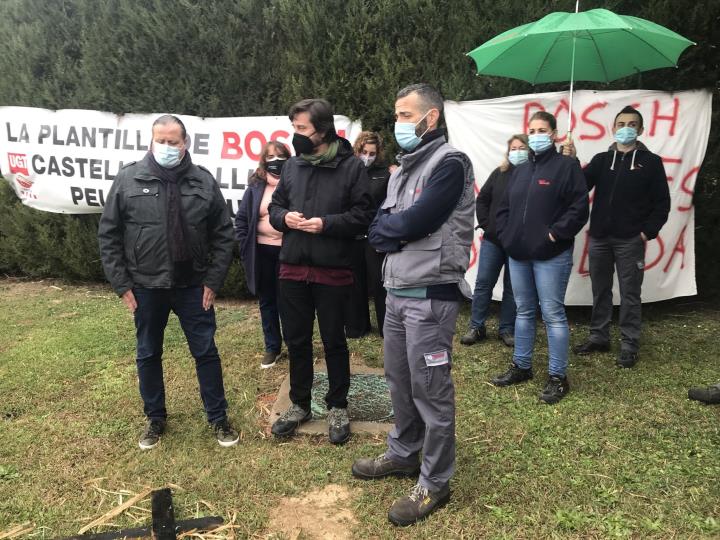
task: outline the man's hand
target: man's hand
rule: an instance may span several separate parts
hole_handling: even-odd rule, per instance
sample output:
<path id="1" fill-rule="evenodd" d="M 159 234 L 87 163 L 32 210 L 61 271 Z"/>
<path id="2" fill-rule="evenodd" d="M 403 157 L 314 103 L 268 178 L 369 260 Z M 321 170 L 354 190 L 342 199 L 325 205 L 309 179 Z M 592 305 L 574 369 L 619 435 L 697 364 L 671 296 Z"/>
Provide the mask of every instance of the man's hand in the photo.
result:
<path id="1" fill-rule="evenodd" d="M 133 291 L 129 288 L 121 297 L 123 302 L 131 313 L 134 313 L 137 308 L 137 302 L 134 295 Z"/>
<path id="2" fill-rule="evenodd" d="M 323 228 L 323 223 L 322 218 L 314 217 L 315 218 L 305 219 L 301 220 L 297 228 L 300 230 L 313 234 L 317 234 L 322 232 Z"/>
<path id="3" fill-rule="evenodd" d="M 203 286 L 203 310 L 207 311 L 212 308 L 216 295 L 216 294 L 213 290 L 206 286 Z"/>
<path id="4" fill-rule="evenodd" d="M 288 227 L 292 229 L 299 229 L 298 225 L 305 219 L 302 213 L 293 211 L 289 211 L 285 216 L 285 222 Z"/>

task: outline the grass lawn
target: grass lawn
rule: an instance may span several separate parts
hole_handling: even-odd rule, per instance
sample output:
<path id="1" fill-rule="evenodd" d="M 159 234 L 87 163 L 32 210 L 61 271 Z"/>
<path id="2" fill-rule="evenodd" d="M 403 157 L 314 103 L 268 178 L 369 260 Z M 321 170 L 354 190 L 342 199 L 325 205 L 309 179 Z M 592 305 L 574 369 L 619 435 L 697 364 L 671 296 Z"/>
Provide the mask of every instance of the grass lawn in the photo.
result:
<path id="1" fill-rule="evenodd" d="M 412 486 L 414 481 L 393 479 L 370 483 L 352 479 L 349 468 L 356 457 L 382 453 L 383 438 L 355 437 L 344 448 L 332 447 L 325 438 L 301 437 L 281 445 L 267 437 L 267 410 L 288 366 L 285 360 L 272 370 L 259 370 L 262 338 L 256 302 L 219 302 L 217 343 L 222 357 L 231 418 L 243 436 L 240 445 L 230 449 L 219 448 L 204 420 L 193 365 L 176 319 L 172 317 L 166 333 L 165 373 L 170 426 L 158 449 L 141 453 L 136 443 L 144 422 L 136 381 L 133 319 L 108 288 L 96 285 L 76 286 L 50 281 L 31 283 L 3 279 L 0 286 L 0 533 L 28 522 L 26 537 L 51 538 L 76 534 L 81 527 L 145 488 L 173 485 L 176 519 L 220 514 L 234 525 L 224 532 L 243 538 L 314 538 L 311 530 L 288 532 L 274 526 L 278 517 L 294 521 L 285 504 L 332 485 L 347 495 L 343 508 L 330 505 L 325 513 L 345 512 L 345 529 L 325 530 L 326 538 L 684 538 L 720 538 L 720 409 L 688 401 L 687 387 L 720 380 L 720 364 L 717 359 L 720 312 L 715 306 L 687 298 L 646 307 L 641 361 L 633 371 L 614 368 L 614 355 L 570 357 L 571 394 L 556 407 L 538 404 L 537 396 L 546 376 L 547 352 L 544 331 L 537 335 L 535 380 L 513 389 L 495 389 L 485 381 L 506 368 L 511 352 L 495 339 L 467 348 L 456 342 L 453 371 L 457 392 L 457 468 L 450 505 L 423 523 L 400 531 L 387 523 L 387 507 Z M 94 531 L 150 524 L 149 501 L 144 501 Z M 375 335 L 350 342 L 352 354 L 374 367 L 382 366 L 381 340 Z M 573 344 L 587 336 L 589 309 L 570 309 Z M 466 305 L 458 323 L 459 334 L 465 330 L 469 310 Z M 497 332 L 493 316 L 488 335 Z"/>

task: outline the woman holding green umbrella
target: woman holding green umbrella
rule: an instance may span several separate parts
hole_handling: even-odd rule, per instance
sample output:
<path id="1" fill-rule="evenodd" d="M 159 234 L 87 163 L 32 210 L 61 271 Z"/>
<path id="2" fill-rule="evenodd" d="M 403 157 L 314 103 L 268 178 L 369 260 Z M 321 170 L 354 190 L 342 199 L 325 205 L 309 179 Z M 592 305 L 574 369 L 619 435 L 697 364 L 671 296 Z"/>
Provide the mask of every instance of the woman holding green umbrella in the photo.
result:
<path id="1" fill-rule="evenodd" d="M 539 302 L 546 328 L 549 353 L 548 381 L 539 397 L 544 403 L 553 404 L 561 400 L 570 389 L 566 374 L 568 361 L 569 330 L 564 303 L 565 294 L 572 267 L 574 238 L 586 223 L 589 215 L 588 195 L 584 176 L 577 160 L 557 152 L 555 145 L 557 134 L 556 118 L 551 114 L 543 111 L 533 114 L 528 125 L 529 143 L 533 155 L 529 161 L 516 167 L 496 216 L 497 235 L 509 258 L 509 268 L 517 310 L 515 325 L 515 342 L 513 360 L 508 371 L 490 380 L 496 386 L 507 386 L 517 384 L 533 378 L 532 359 L 535 336 L 535 313 Z"/>

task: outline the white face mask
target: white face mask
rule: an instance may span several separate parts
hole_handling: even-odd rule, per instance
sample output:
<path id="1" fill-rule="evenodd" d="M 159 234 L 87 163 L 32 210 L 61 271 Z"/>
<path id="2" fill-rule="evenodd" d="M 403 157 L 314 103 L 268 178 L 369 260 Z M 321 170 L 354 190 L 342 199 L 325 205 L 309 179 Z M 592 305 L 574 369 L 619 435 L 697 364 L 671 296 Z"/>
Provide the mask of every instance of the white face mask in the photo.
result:
<path id="1" fill-rule="evenodd" d="M 376 156 L 371 156 L 363 154 L 362 153 L 359 157 L 360 160 L 364 163 L 365 167 L 369 167 L 375 162 L 376 158 Z"/>
<path id="2" fill-rule="evenodd" d="M 180 156 L 181 152 L 180 148 L 164 144 L 153 142 L 153 155 L 157 163 L 161 166 L 167 168 L 171 168 L 179 164 L 181 160 Z"/>

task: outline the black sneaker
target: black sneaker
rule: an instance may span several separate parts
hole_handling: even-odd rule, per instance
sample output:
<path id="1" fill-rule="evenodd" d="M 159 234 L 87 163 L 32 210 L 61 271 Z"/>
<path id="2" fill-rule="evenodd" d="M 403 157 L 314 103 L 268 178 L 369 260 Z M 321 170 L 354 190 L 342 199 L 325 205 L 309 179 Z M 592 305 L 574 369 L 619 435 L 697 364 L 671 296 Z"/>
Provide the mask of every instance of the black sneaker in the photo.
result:
<path id="1" fill-rule="evenodd" d="M 390 522 L 397 526 L 407 526 L 424 519 L 434 511 L 444 506 L 450 499 L 450 494 L 449 485 L 439 491 L 431 491 L 417 483 L 408 495 L 395 501 L 389 511 L 388 516 Z"/>
<path id="2" fill-rule="evenodd" d="M 539 396 L 540 400 L 547 404 L 556 404 L 562 399 L 563 399 L 570 389 L 567 377 L 550 376 L 545 387 Z"/>
<path id="3" fill-rule="evenodd" d="M 420 464 L 410 465 L 403 465 L 386 458 L 384 453 L 375 459 L 367 458 L 361 458 L 355 461 L 352 466 L 352 473 L 354 477 L 365 480 L 372 480 L 390 476 L 403 477 L 417 477 L 420 472 Z"/>
<path id="4" fill-rule="evenodd" d="M 503 332 L 498 335 L 498 339 L 503 342 L 504 345 L 511 348 L 514 347 L 515 340 L 513 334 L 512 334 L 508 332 Z"/>
<path id="5" fill-rule="evenodd" d="M 688 394 L 688 399 L 699 401 L 706 404 L 720 404 L 720 383 L 705 387 L 694 387 L 689 389 Z"/>
<path id="6" fill-rule="evenodd" d="M 610 343 L 599 343 L 592 341 L 589 339 L 579 345 L 574 346 L 572 350 L 575 354 L 580 355 L 586 355 L 590 354 L 594 352 L 606 352 L 610 351 Z"/>
<path id="7" fill-rule="evenodd" d="M 486 339 L 486 328 L 484 326 L 476 328 L 471 328 L 462 336 L 460 340 L 461 344 L 466 345 L 472 345 L 478 342 Z"/>
<path id="8" fill-rule="evenodd" d="M 279 359 L 282 353 L 279 352 L 265 352 L 262 360 L 260 365 L 261 369 L 267 369 L 273 367 Z"/>
<path id="9" fill-rule="evenodd" d="M 298 405 L 292 404 L 290 408 L 277 419 L 273 424 L 271 430 L 272 434 L 277 438 L 289 437 L 293 435 L 301 423 L 304 423 L 312 418 L 312 411 L 304 409 Z"/>
<path id="10" fill-rule="evenodd" d="M 520 368 L 513 363 L 510 366 L 506 372 L 491 379 L 490 381 L 494 386 L 503 387 L 521 383 L 533 378 L 533 373 L 531 368 L 525 369 Z"/>
<path id="11" fill-rule="evenodd" d="M 616 360 L 616 365 L 621 368 L 632 368 L 637 363 L 638 359 L 638 354 L 639 353 L 625 350 L 621 350 L 621 351 Z"/>
<path id="12" fill-rule="evenodd" d="M 328 413 L 327 419 L 329 428 L 329 439 L 332 444 L 340 445 L 346 443 L 350 437 L 350 422 L 346 408 L 331 408 Z"/>
<path id="13" fill-rule="evenodd" d="M 159 443 L 161 435 L 164 433 L 166 426 L 166 421 L 161 419 L 154 420 L 148 420 L 144 431 L 139 441 L 139 447 L 143 450 L 147 450 L 155 447 Z"/>
<path id="14" fill-rule="evenodd" d="M 213 429 L 218 443 L 223 447 L 231 447 L 238 443 L 239 439 L 239 434 L 230 424 L 226 416 L 226 418 L 212 424 Z"/>

